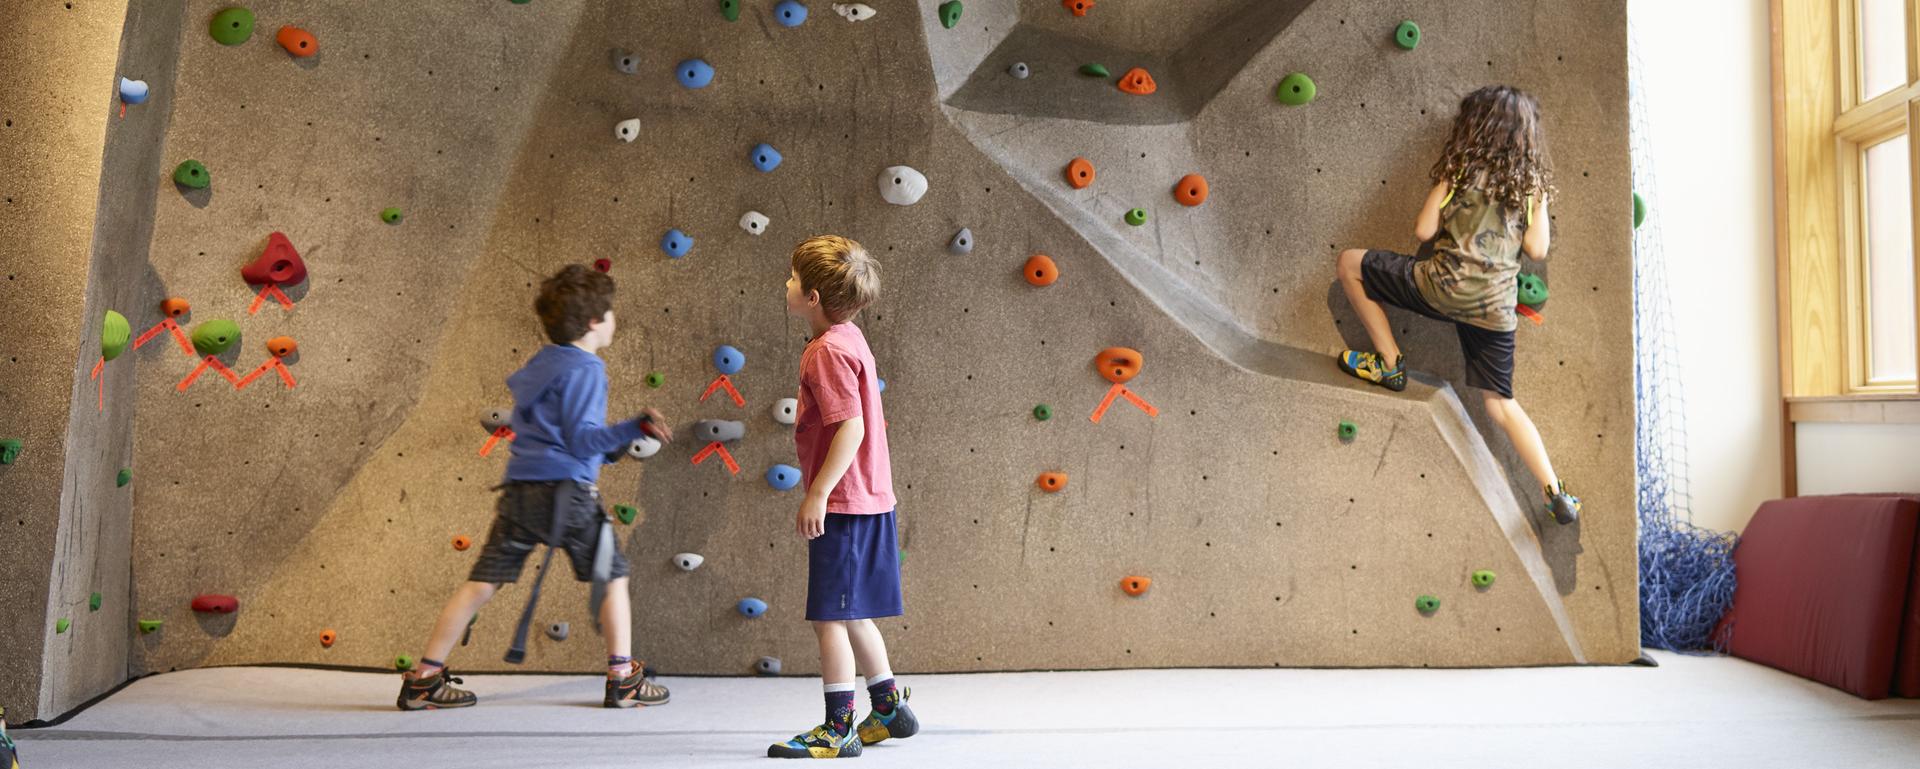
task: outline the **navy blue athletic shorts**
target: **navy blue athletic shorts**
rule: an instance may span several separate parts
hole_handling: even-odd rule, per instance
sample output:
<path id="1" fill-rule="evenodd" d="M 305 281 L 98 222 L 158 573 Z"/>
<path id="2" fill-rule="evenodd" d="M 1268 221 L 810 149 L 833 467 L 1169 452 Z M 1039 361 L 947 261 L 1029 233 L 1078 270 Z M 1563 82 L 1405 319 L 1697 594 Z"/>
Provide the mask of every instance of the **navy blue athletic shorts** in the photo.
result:
<path id="1" fill-rule="evenodd" d="M 1418 258 L 1383 250 L 1368 250 L 1361 264 L 1363 286 L 1369 299 L 1403 308 L 1421 315 L 1453 324 L 1466 364 L 1466 382 L 1469 386 L 1492 391 L 1505 398 L 1513 399 L 1512 376 L 1515 348 L 1515 332 L 1489 330 L 1454 320 L 1431 306 L 1420 293 L 1413 275 L 1413 266 Z"/>
<path id="2" fill-rule="evenodd" d="M 810 621 L 837 621 L 898 616 L 904 614 L 895 512 L 873 515 L 827 513 L 822 536 L 809 540 L 809 576 L 806 618 Z"/>

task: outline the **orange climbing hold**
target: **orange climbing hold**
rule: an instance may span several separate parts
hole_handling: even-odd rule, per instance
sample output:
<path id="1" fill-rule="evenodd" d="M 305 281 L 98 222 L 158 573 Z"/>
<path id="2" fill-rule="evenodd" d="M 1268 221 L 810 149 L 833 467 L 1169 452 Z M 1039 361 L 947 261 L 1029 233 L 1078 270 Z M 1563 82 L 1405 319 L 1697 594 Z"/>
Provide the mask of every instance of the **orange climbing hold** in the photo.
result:
<path id="1" fill-rule="evenodd" d="M 172 318 L 177 318 L 187 314 L 190 310 L 190 304 L 184 299 L 175 297 L 166 299 L 161 304 L 163 313 Z"/>
<path id="2" fill-rule="evenodd" d="M 276 40 L 290 55 L 303 58 L 313 56 L 317 51 L 317 40 L 309 31 L 291 26 L 284 26 L 276 33 Z"/>
<path id="3" fill-rule="evenodd" d="M 1101 351 L 1096 357 L 1096 365 L 1102 377 L 1117 384 L 1128 382 L 1138 375 L 1143 365 L 1143 356 L 1139 351 L 1124 347 L 1109 347 Z"/>
<path id="4" fill-rule="evenodd" d="M 455 550 L 460 551 L 464 551 L 470 548 L 471 544 L 470 538 L 464 535 L 456 535 L 452 540 L 452 545 Z"/>
<path id="5" fill-rule="evenodd" d="M 1157 85 L 1150 74 L 1143 67 L 1133 67 L 1122 76 L 1117 85 L 1120 90 L 1127 93 L 1137 95 L 1149 95 L 1155 93 Z"/>
<path id="6" fill-rule="evenodd" d="M 335 631 L 329 628 L 321 631 L 319 635 L 319 641 L 323 647 L 329 648 L 334 644 L 337 639 L 337 635 Z"/>
<path id="7" fill-rule="evenodd" d="M 283 358 L 294 353 L 298 348 L 297 342 L 289 336 L 278 336 L 267 341 L 266 346 L 271 355 L 277 358 Z"/>
<path id="8" fill-rule="evenodd" d="M 1121 580 L 1120 587 L 1127 595 L 1137 597 L 1147 592 L 1153 582 L 1150 578 L 1142 576 L 1127 576 Z"/>
<path id="9" fill-rule="evenodd" d="M 1037 287 L 1044 287 L 1052 284 L 1059 278 L 1059 271 L 1052 259 L 1044 254 L 1034 254 L 1026 263 L 1023 269 L 1023 274 L 1028 283 Z"/>
<path id="10" fill-rule="evenodd" d="M 1095 181 L 1096 172 L 1092 163 L 1083 157 L 1075 157 L 1067 166 L 1065 172 L 1067 181 L 1074 189 L 1083 189 L 1091 185 Z"/>
<path id="11" fill-rule="evenodd" d="M 1067 485 L 1068 477 L 1065 473 L 1053 472 L 1044 472 L 1039 475 L 1036 481 L 1036 485 L 1045 492 L 1057 492 L 1063 490 Z"/>
<path id="12" fill-rule="evenodd" d="M 1198 174 L 1188 174 L 1178 181 L 1173 191 L 1174 196 L 1179 203 L 1188 207 L 1198 206 L 1205 202 L 1210 191 L 1207 181 L 1204 177 Z"/>
<path id="13" fill-rule="evenodd" d="M 1094 0 L 1063 0 L 1061 5 L 1077 17 L 1085 17 L 1095 4 Z"/>

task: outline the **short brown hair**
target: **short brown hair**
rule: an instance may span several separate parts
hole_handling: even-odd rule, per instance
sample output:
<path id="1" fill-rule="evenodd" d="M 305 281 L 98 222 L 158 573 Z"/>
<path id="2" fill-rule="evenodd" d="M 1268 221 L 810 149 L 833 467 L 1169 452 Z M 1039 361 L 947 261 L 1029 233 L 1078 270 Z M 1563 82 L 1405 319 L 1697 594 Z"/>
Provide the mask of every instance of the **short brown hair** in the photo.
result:
<path id="1" fill-rule="evenodd" d="M 835 323 L 844 322 L 877 299 L 880 291 L 880 272 L 877 262 L 855 241 L 840 236 L 824 235 L 810 238 L 799 244 L 792 253 L 791 264 L 803 292 L 818 291 L 822 308 L 829 320 Z"/>
<path id="2" fill-rule="evenodd" d="M 534 306 L 549 339 L 556 344 L 569 344 L 584 337 L 591 323 L 602 319 L 611 308 L 615 287 L 614 281 L 607 275 L 578 264 L 570 264 L 543 282 Z"/>

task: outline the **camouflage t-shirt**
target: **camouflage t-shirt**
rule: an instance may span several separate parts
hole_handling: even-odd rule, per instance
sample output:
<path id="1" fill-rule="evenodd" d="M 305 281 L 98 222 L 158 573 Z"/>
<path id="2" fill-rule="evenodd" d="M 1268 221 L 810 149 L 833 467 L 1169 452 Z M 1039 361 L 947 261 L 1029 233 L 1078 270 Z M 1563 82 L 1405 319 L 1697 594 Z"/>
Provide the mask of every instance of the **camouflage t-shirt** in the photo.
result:
<path id="1" fill-rule="evenodd" d="M 1438 312 L 1463 323 L 1495 331 L 1516 330 L 1516 277 L 1520 268 L 1519 257 L 1525 226 L 1522 213 L 1490 199 L 1481 189 L 1458 186 L 1440 212 L 1440 228 L 1432 244 L 1433 257 L 1417 262 L 1413 268 L 1415 282 L 1423 298 Z"/>

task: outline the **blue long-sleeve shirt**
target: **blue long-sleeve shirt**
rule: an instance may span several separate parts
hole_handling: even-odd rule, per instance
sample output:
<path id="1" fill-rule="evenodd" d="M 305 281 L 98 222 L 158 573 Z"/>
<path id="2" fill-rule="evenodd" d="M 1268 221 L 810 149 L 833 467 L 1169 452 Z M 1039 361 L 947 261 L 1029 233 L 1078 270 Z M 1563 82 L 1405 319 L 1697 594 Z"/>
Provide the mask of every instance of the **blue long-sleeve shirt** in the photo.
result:
<path id="1" fill-rule="evenodd" d="M 548 481 L 569 480 L 596 484 L 601 463 L 616 460 L 631 442 L 641 437 L 644 419 L 638 418 L 606 425 L 607 379 L 603 362 L 595 355 L 572 345 L 545 345 L 525 365 L 506 380 L 515 400 L 510 424 L 515 434 L 505 475 L 507 481 Z"/>

